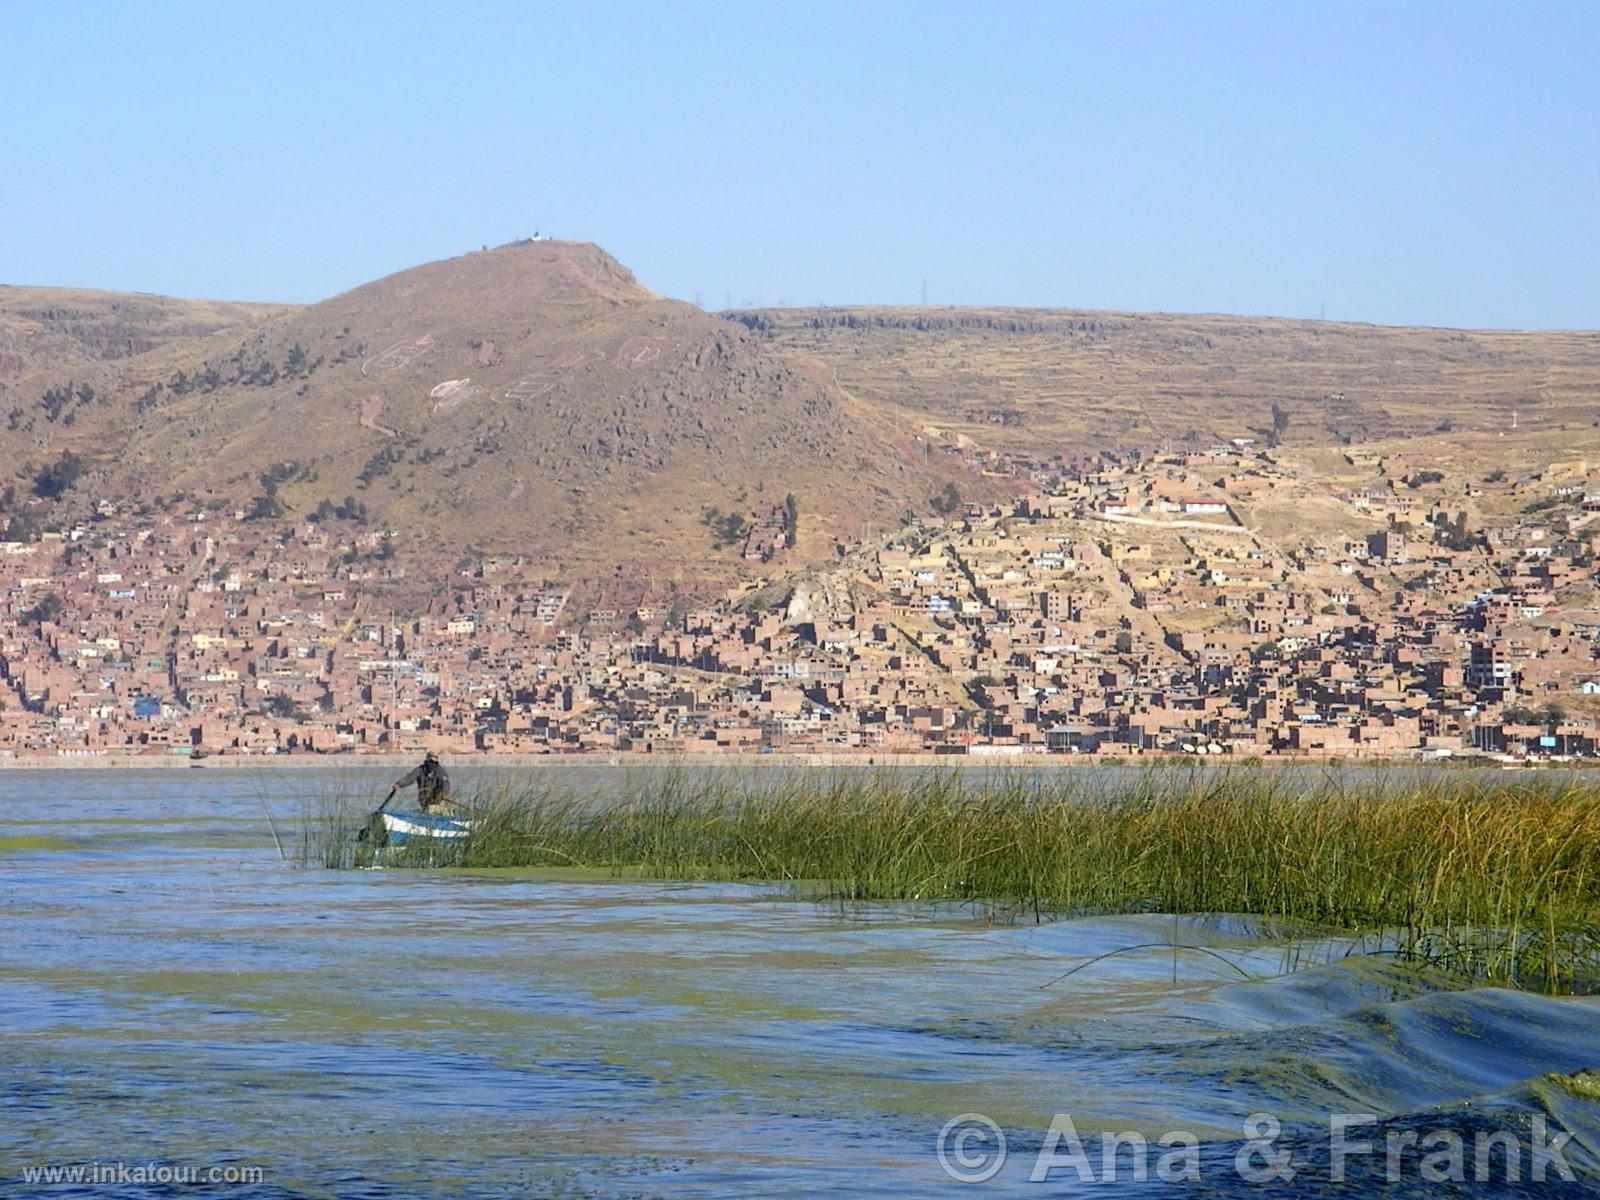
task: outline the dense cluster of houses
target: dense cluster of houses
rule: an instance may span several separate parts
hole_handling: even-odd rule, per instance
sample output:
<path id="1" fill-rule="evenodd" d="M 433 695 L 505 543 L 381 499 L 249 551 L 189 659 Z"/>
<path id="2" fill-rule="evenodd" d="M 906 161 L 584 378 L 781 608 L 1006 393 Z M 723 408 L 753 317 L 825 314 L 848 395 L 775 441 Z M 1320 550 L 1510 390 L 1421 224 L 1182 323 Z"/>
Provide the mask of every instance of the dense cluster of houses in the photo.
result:
<path id="1" fill-rule="evenodd" d="M 389 533 L 335 517 L 289 525 L 233 510 L 143 515 L 103 504 L 97 520 L 26 543 L 0 543 L 0 756 L 331 754 L 418 750 L 500 753 L 1140 754 L 1159 753 L 1330 756 L 1593 755 L 1600 732 L 1600 608 L 1594 587 L 1600 498 L 1584 463 L 1554 463 L 1530 473 L 1468 479 L 1410 453 L 1346 452 L 1353 485 L 1334 497 L 1346 531 L 1265 536 L 1258 517 L 1304 493 L 1305 479 L 1281 453 L 1243 439 L 1202 449 L 983 463 L 1016 479 L 1019 500 L 964 507 L 909 525 L 887 540 L 838 546 L 838 561 L 777 587 L 748 585 L 707 603 L 634 596 L 625 604 L 576 603 L 569 585 L 512 556 L 426 567 L 392 553 Z M 767 560 L 784 545 L 783 514 L 756 513 L 748 558 Z"/>

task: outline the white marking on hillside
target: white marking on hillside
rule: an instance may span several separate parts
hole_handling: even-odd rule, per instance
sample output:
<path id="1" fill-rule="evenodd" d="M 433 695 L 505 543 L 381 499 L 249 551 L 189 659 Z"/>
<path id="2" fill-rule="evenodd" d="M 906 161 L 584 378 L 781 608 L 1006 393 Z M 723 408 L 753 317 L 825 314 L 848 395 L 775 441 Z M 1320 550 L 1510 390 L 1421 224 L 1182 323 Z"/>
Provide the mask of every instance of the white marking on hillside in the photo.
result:
<path id="1" fill-rule="evenodd" d="M 564 356 L 551 362 L 537 365 L 526 374 L 511 385 L 504 394 L 504 398 L 515 401 L 525 401 L 539 397 L 554 389 L 563 378 L 589 360 L 588 354 L 577 353 Z"/>
<path id="2" fill-rule="evenodd" d="M 415 357 L 424 352 L 434 344 L 430 334 L 424 334 L 412 340 L 397 342 L 381 353 L 370 358 L 363 363 L 361 370 L 363 377 L 385 373 L 404 367 Z"/>
<path id="3" fill-rule="evenodd" d="M 617 351 L 617 362 L 623 369 L 636 370 L 660 359 L 663 351 L 671 349 L 680 344 L 676 339 L 661 337 L 649 337 L 635 336 L 626 340 Z"/>
<path id="4" fill-rule="evenodd" d="M 429 391 L 429 396 L 436 401 L 432 410 L 434 414 L 451 411 L 475 396 L 481 394 L 486 389 L 471 384 L 470 378 L 443 381 Z"/>
<path id="5" fill-rule="evenodd" d="M 430 390 L 429 395 L 432 399 L 443 399 L 467 386 L 470 382 L 470 378 L 447 380 L 440 383 Z"/>

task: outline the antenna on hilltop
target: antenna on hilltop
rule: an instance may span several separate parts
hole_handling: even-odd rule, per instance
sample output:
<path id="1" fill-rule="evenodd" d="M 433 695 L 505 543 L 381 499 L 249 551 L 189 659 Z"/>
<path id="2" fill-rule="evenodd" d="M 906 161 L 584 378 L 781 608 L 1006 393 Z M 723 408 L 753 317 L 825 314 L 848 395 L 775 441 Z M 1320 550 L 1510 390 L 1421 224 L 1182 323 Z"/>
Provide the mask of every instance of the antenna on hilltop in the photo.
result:
<path id="1" fill-rule="evenodd" d="M 922 306 L 926 307 L 928 303 L 928 297 L 927 280 L 925 276 L 922 281 L 921 292 L 921 302 Z"/>

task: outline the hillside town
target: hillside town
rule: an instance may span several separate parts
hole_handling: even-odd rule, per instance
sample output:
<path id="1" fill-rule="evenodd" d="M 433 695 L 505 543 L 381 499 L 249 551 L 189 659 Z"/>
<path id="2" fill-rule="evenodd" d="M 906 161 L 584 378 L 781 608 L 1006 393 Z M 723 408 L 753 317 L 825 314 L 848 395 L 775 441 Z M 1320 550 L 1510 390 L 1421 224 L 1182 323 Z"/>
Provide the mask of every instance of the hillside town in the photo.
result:
<path id="1" fill-rule="evenodd" d="M 1594 559 L 1600 544 L 1600 471 L 1577 459 L 1522 472 L 1466 473 L 1414 444 L 1339 449 L 1339 473 L 1315 475 L 1271 439 L 1240 438 L 1214 445 L 1023 460 L 946 447 L 973 469 L 1014 483 L 1016 500 L 967 504 L 948 494 L 887 538 L 838 540 L 831 564 L 759 578 L 712 600 L 648 594 L 579 604 L 571 585 L 510 554 L 428 565 L 394 553 L 394 536 L 341 505 L 292 522 L 218 504 L 185 512 L 100 503 L 93 520 L 0 546 L 0 757 L 355 755 L 433 750 L 453 754 L 713 754 L 1075 756 L 1218 755 L 1303 758 L 1590 757 L 1600 740 L 1600 610 Z M 752 512 L 743 558 L 784 567 L 782 508 Z"/>

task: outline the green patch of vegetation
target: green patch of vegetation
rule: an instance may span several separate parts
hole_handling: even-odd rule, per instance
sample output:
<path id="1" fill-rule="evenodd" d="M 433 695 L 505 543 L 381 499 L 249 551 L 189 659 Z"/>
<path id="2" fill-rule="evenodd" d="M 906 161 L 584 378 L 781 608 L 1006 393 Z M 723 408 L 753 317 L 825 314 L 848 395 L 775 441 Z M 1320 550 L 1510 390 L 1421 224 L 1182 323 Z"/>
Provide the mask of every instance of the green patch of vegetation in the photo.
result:
<path id="1" fill-rule="evenodd" d="M 1578 779 L 1555 783 L 1391 775 L 1367 784 L 1256 772 L 1149 771 L 1108 791 L 1104 776 L 845 773 L 651 777 L 609 803 L 554 790 L 540 777 L 517 789 L 466 798 L 476 824 L 458 853 L 463 867 L 598 867 L 667 879 L 826 882 L 833 896 L 855 900 L 966 902 L 1029 915 L 1138 912 L 1255 914 L 1363 936 L 1385 952 L 1475 979 L 1559 991 L 1600 989 L 1600 785 Z"/>
<path id="2" fill-rule="evenodd" d="M 0 541 L 35 542 L 39 540 L 42 527 L 37 517 L 18 501 L 15 486 L 7 486 L 0 494 Z"/>
<path id="3" fill-rule="evenodd" d="M 23 622 L 38 624 L 55 620 L 62 613 L 64 605 L 60 595 L 53 590 L 46 593 L 41 599 L 22 614 Z"/>
<path id="4" fill-rule="evenodd" d="M 358 481 L 361 486 L 366 486 L 375 480 L 390 473 L 395 465 L 403 461 L 405 454 L 405 448 L 395 442 L 391 442 L 369 458 L 358 475 Z"/>
<path id="5" fill-rule="evenodd" d="M 71 424 L 75 418 L 74 406 L 86 406 L 96 397 L 95 389 L 89 384 L 75 384 L 70 382 L 46 390 L 40 397 L 39 406 L 43 411 L 47 421 L 54 423 L 59 419 L 64 424 Z"/>
<path id="6" fill-rule="evenodd" d="M 79 456 L 69 451 L 64 451 L 55 461 L 36 473 L 33 489 L 36 496 L 49 500 L 58 499 L 74 485 L 83 473 L 85 466 Z"/>
<path id="7" fill-rule="evenodd" d="M 1507 706 L 1502 713 L 1502 719 L 1508 723 L 1526 725 L 1540 725 L 1553 729 L 1567 719 L 1566 711 L 1559 703 L 1550 702 L 1539 708 L 1518 704 Z"/>
<path id="8" fill-rule="evenodd" d="M 265 494 L 254 498 L 245 515 L 246 520 L 255 521 L 276 519 L 284 515 L 287 510 L 275 494 Z"/>
<path id="9" fill-rule="evenodd" d="M 1415 490 L 1425 485 L 1438 484 L 1444 481 L 1444 474 L 1436 470 L 1418 470 L 1402 480 L 1408 489 Z"/>
<path id="10" fill-rule="evenodd" d="M 730 512 L 724 515 L 717 507 L 709 507 L 702 510 L 701 520 L 704 525 L 712 531 L 714 545 L 718 548 L 739 544 L 745 539 L 749 532 L 750 525 L 745 515 L 738 512 Z"/>
<path id="11" fill-rule="evenodd" d="M 285 482 L 310 482 L 318 479 L 318 472 L 311 466 L 289 460 L 273 464 L 258 477 L 263 493 L 254 498 L 246 513 L 246 520 L 267 520 L 282 517 L 289 510 L 278 496 L 278 487 Z"/>
<path id="12" fill-rule="evenodd" d="M 959 510 L 962 503 L 961 493 L 954 483 L 946 483 L 940 493 L 930 499 L 929 506 L 936 514 L 947 516 Z"/>
<path id="13" fill-rule="evenodd" d="M 1459 511 L 1452 520 L 1440 520 L 1435 523 L 1434 542 L 1454 552 L 1461 552 L 1471 549 L 1479 543 L 1480 538 L 1469 530 L 1467 514 Z"/>
<path id="14" fill-rule="evenodd" d="M 351 496 L 346 496 L 342 502 L 337 505 L 325 497 L 307 518 L 314 522 L 325 522 L 331 520 L 347 520 L 359 523 L 365 523 L 369 517 L 365 504 L 357 501 Z"/>
<path id="15" fill-rule="evenodd" d="M 273 718 L 303 722 L 308 719 L 308 715 L 296 700 L 289 696 L 280 693 L 270 696 L 263 705 L 262 713 Z"/>
<path id="16" fill-rule="evenodd" d="M 792 492 L 786 495 L 784 506 L 784 530 L 785 546 L 792 549 L 797 543 L 799 514 L 798 501 Z"/>
<path id="17" fill-rule="evenodd" d="M 1274 401 L 1271 405 L 1271 428 L 1266 431 L 1266 440 L 1269 448 L 1275 448 L 1280 445 L 1283 435 L 1288 429 L 1290 422 L 1290 414 Z"/>

